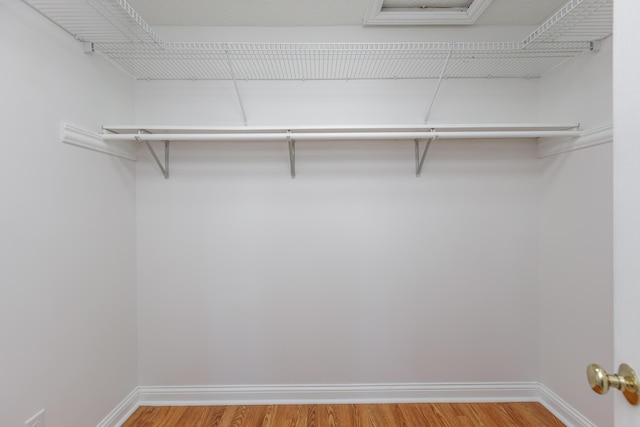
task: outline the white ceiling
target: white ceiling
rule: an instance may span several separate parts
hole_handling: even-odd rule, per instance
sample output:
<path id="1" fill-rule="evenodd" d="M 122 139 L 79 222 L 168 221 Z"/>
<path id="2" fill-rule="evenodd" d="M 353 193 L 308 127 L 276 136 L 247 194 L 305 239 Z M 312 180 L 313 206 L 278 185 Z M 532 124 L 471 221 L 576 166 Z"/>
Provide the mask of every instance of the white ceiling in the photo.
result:
<path id="1" fill-rule="evenodd" d="M 317 26 L 358 25 L 362 24 L 368 0 L 128 0 L 131 5 L 151 26 L 264 26 L 269 27 L 292 26 Z M 480 18 L 476 21 L 476 25 L 538 25 L 565 4 L 568 0 L 493 0 Z"/>

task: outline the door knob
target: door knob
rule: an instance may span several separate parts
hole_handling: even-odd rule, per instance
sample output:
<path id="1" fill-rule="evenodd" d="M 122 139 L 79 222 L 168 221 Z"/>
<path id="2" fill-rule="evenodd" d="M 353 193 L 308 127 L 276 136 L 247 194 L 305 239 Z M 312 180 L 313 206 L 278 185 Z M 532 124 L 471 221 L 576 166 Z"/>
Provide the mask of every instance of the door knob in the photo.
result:
<path id="1" fill-rule="evenodd" d="M 593 391 L 599 394 L 606 394 L 611 387 L 619 389 L 624 395 L 628 402 L 633 405 L 638 405 L 640 399 L 639 382 L 638 378 L 634 370 L 628 365 L 623 363 L 619 366 L 618 373 L 610 375 L 600 366 L 596 364 L 590 364 L 587 368 L 587 375 L 589 383 Z"/>

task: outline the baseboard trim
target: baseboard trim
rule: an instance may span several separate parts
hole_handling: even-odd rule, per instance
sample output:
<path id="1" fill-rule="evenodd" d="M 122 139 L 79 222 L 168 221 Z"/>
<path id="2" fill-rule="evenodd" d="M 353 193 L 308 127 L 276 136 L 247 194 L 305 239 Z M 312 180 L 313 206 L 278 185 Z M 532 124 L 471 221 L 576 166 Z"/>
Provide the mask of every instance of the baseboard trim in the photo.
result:
<path id="1" fill-rule="evenodd" d="M 433 402 L 494 402 L 517 401 L 539 401 L 539 385 L 535 383 L 472 383 L 470 384 L 370 384 L 348 385 L 280 385 L 258 386 L 202 386 L 180 387 L 139 387 L 139 405 L 144 406 L 184 405 L 277 404 L 311 404 L 356 403 Z"/>
<path id="2" fill-rule="evenodd" d="M 394 403 L 404 403 L 423 402 L 427 403 L 446 402 L 456 403 L 475 402 L 539 402 L 569 427 L 598 427 L 579 412 L 544 385 L 534 382 L 508 383 L 434 383 L 330 385 L 280 385 L 244 386 L 142 386 L 135 389 L 106 417 L 96 427 L 120 427 L 139 406 L 183 406 L 285 404 Z"/>
<path id="3" fill-rule="evenodd" d="M 538 144 L 538 157 L 543 158 L 578 150 L 613 142 L 613 124 L 601 127 L 583 131 L 578 138 L 542 138 Z"/>
<path id="4" fill-rule="evenodd" d="M 559 419 L 569 427 L 598 427 L 585 417 L 551 390 L 542 384 L 539 385 L 540 397 L 540 402 Z"/>
<path id="5" fill-rule="evenodd" d="M 137 386 L 132 392 L 97 425 L 97 427 L 120 427 L 133 413 L 139 406 L 139 391 Z"/>

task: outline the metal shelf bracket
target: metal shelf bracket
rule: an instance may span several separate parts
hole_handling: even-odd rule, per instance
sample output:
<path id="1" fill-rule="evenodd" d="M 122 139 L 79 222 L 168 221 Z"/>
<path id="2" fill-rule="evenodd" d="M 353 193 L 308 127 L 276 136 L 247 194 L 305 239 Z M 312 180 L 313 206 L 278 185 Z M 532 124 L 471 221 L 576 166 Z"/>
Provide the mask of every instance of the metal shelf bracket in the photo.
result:
<path id="1" fill-rule="evenodd" d="M 242 115 L 243 121 L 244 126 L 247 126 L 248 123 L 246 114 L 238 86 L 236 76 L 231 59 L 230 60 L 229 45 L 225 43 L 224 49 L 226 60 L 227 65 L 234 85 L 236 95 L 238 100 Z"/>
<path id="2" fill-rule="evenodd" d="M 151 146 L 149 141 L 145 140 L 144 142 L 155 161 L 158 166 L 166 179 L 170 178 L 169 177 L 169 153 L 170 141 L 166 140 L 164 142 L 164 155 L 165 153 L 164 165 L 160 162 L 159 158 L 156 153 L 152 146 Z M 150 132 L 143 131 L 139 131 L 139 134 L 147 134 Z M 140 142 L 141 138 L 138 136 L 136 136 L 135 139 Z"/>
<path id="3" fill-rule="evenodd" d="M 291 178 L 294 179 L 296 175 L 295 166 L 295 141 L 291 136 L 291 130 L 287 131 L 287 139 L 289 151 L 290 168 Z"/>
<path id="4" fill-rule="evenodd" d="M 455 44 L 451 44 L 449 50 L 448 54 L 444 62 L 432 98 L 425 116 L 424 122 L 425 124 L 429 121 L 429 116 L 434 105 L 436 99 L 438 95 L 439 90 L 450 60 Z"/>
<path id="5" fill-rule="evenodd" d="M 415 139 L 415 153 L 416 173 L 416 177 L 420 177 L 423 167 L 426 156 L 431 144 L 437 136 L 435 135 L 428 139 L 425 146 L 421 154 L 420 151 L 420 139 Z M 435 132 L 435 129 L 431 129 L 431 132 Z"/>

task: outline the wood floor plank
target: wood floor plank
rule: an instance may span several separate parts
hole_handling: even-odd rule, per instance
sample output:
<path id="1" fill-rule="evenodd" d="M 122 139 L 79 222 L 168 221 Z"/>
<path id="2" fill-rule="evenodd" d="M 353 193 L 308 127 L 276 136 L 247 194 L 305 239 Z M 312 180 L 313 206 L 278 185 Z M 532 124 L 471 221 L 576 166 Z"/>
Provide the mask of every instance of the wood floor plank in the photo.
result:
<path id="1" fill-rule="evenodd" d="M 216 427 L 221 427 L 227 407 L 225 406 L 211 406 L 207 407 L 203 407 L 201 411 L 205 413 L 202 419 L 201 425 L 205 426 Z"/>
<path id="2" fill-rule="evenodd" d="M 516 403 L 446 403 L 389 404 L 279 405 L 197 406 L 162 407 L 152 407 L 144 406 L 137 409 L 121 427 L 419 427 L 564 427 L 563 423 L 556 418 L 541 404 L 532 402 Z"/>
<path id="3" fill-rule="evenodd" d="M 265 425 L 265 421 L 268 417 L 269 406 L 263 405 L 252 405 L 246 407 L 246 411 L 242 420 L 238 425 L 238 427 L 261 427 Z"/>
<path id="4" fill-rule="evenodd" d="M 318 427 L 338 427 L 338 416 L 336 410 L 335 405 L 318 405 L 317 409 L 318 419 Z"/>
<path id="5" fill-rule="evenodd" d="M 432 427 L 436 427 L 432 420 L 428 419 L 423 412 L 422 407 L 418 404 L 409 404 L 405 405 L 398 405 L 400 413 L 401 418 L 405 424 L 401 427 L 410 426 L 417 426 Z"/>

